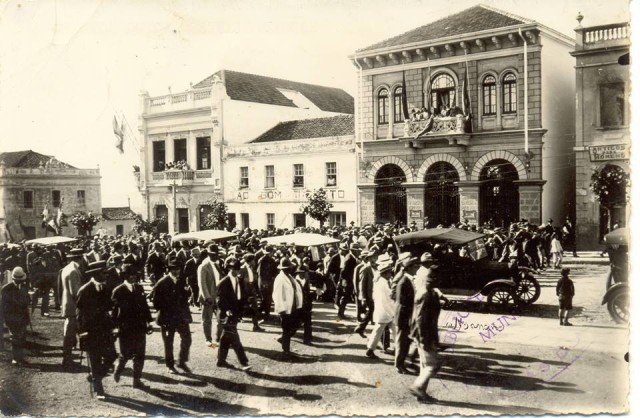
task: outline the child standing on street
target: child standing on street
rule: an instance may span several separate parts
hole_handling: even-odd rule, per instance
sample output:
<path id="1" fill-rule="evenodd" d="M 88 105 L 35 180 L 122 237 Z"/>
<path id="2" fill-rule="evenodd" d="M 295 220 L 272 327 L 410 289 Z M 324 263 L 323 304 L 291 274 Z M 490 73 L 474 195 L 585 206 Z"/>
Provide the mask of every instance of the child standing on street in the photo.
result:
<path id="1" fill-rule="evenodd" d="M 573 281 L 569 278 L 570 268 L 562 268 L 561 273 L 561 278 L 557 281 L 556 291 L 559 301 L 559 318 L 561 326 L 572 326 L 573 324 L 569 323 L 568 320 L 569 313 L 572 308 L 572 301 L 575 291 Z"/>
<path id="2" fill-rule="evenodd" d="M 560 268 L 562 261 L 563 253 L 563 249 L 559 239 L 557 233 L 553 233 L 550 246 L 550 252 L 552 256 L 554 270 Z"/>

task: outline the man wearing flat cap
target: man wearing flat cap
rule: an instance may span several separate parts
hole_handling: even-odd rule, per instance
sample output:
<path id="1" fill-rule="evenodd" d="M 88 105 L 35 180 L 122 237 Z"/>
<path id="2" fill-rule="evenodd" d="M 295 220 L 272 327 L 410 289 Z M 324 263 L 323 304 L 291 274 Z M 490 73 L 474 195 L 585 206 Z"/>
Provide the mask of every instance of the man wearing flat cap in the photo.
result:
<path id="1" fill-rule="evenodd" d="M 79 289 L 82 285 L 82 274 L 80 270 L 80 265 L 83 255 L 82 249 L 78 248 L 73 248 L 67 255 L 68 264 L 62 269 L 60 274 L 61 288 L 61 313 L 63 318 L 65 318 L 63 330 L 63 359 L 62 364 L 64 368 L 69 368 L 75 365 L 72 359 L 72 351 L 77 342 L 76 336 L 78 332 L 78 324 L 76 314 L 76 303 Z"/>
<path id="2" fill-rule="evenodd" d="M 12 281 L 3 286 L 0 292 L 0 307 L 4 321 L 0 326 L 6 325 L 9 331 L 11 337 L 12 351 L 12 364 L 15 365 L 26 363 L 24 359 L 24 349 L 26 341 L 26 336 L 27 326 L 30 322 L 29 309 L 30 299 L 28 293 L 27 276 L 22 267 L 18 266 L 12 270 L 11 275 Z"/>
<path id="3" fill-rule="evenodd" d="M 76 304 L 77 308 L 78 331 L 80 338 L 80 349 L 87 352 L 90 373 L 89 377 L 97 398 L 101 400 L 105 399 L 105 395 L 102 381 L 113 364 L 116 358 L 115 344 L 113 332 L 114 325 L 111 315 L 112 304 L 110 296 L 106 290 L 104 270 L 106 266 L 106 261 L 98 261 L 89 264 L 85 275 L 90 279 L 79 290 Z"/>

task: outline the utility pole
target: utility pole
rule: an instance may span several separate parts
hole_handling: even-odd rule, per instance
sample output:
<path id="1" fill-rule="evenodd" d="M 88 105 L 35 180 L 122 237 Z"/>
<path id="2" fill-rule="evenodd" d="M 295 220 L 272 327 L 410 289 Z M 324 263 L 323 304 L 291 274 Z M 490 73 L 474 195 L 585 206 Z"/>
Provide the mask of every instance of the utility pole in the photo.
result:
<path id="1" fill-rule="evenodd" d="M 177 233 L 177 214 L 176 189 L 177 185 L 175 177 L 173 180 L 172 189 L 173 212 L 173 234 Z"/>

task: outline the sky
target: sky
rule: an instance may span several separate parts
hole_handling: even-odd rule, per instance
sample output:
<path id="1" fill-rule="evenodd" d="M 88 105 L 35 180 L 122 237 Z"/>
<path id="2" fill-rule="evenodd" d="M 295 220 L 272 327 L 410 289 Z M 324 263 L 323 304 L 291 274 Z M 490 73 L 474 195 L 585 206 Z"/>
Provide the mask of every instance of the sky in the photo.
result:
<path id="1" fill-rule="evenodd" d="M 126 143 L 124 156 L 116 150 L 111 123 L 115 114 L 126 117 L 130 137 L 140 139 L 137 131 L 141 91 L 148 91 L 151 96 L 180 91 L 222 68 L 342 88 L 354 96 L 356 88 L 356 69 L 347 57 L 356 50 L 477 4 L 478 0 L 404 0 L 249 1 L 91 0 L 66 1 L 30 0 L 0 1 L 0 151 L 34 150 L 81 168 L 100 167 L 102 178 L 102 207 L 126 206 L 129 198 L 134 209 L 140 208 L 142 201 L 133 179 L 132 165 L 139 164 L 139 154 L 133 141 Z M 624 21 L 630 19 L 627 1 L 527 0 L 489 0 L 482 3 L 540 22 L 573 38 L 578 11 L 584 16 L 583 26 Z"/>

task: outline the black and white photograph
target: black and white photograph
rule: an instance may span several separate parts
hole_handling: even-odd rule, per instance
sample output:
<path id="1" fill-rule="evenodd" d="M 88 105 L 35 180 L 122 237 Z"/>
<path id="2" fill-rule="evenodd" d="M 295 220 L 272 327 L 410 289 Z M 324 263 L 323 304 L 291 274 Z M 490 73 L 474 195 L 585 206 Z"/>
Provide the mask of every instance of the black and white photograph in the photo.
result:
<path id="1" fill-rule="evenodd" d="M 631 39 L 637 3 L 620 0 L 402 0 L 209 0 L 0 0 L 0 330 L 0 416 L 391 416 L 627 414 L 633 411 L 631 335 L 632 310 L 632 172 L 638 172 L 630 141 L 633 128 Z"/>

